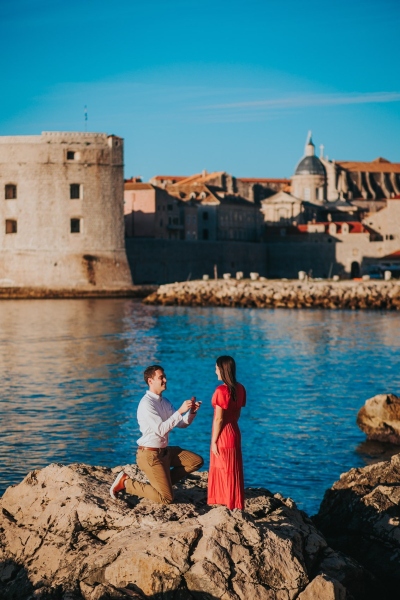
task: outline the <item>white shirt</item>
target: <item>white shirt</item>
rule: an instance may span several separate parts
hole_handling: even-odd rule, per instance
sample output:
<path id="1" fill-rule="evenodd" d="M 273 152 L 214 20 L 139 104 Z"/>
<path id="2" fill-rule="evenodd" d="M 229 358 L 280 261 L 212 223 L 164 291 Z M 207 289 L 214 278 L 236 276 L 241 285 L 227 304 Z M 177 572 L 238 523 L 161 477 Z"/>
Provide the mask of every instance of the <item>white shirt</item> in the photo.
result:
<path id="1" fill-rule="evenodd" d="M 185 428 L 192 422 L 196 414 L 189 411 L 182 416 L 173 406 L 167 398 L 158 395 L 148 390 L 141 400 L 138 407 L 137 416 L 139 426 L 142 436 L 137 440 L 137 444 L 141 446 L 160 448 L 165 448 L 168 444 L 168 433 L 175 427 Z"/>

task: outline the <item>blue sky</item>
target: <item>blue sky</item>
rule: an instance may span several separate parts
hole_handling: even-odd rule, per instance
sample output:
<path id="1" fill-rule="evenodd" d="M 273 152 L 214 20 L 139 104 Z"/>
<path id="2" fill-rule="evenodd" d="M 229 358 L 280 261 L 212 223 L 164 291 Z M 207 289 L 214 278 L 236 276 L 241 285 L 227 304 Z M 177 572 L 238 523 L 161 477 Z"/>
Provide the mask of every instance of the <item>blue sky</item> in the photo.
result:
<path id="1" fill-rule="evenodd" d="M 141 175 L 145 180 L 156 174 L 190 174 L 204 170 L 225 170 L 239 177 L 290 177 L 303 153 L 307 130 L 312 130 L 316 147 L 322 143 L 329 158 L 340 160 L 371 160 L 379 156 L 400 163 L 400 47 L 398 33 L 400 26 L 400 2 L 396 0 L 327 1 L 271 0 L 163 0 L 68 0 L 0 0 L 2 92 L 0 96 L 0 135 L 38 134 L 44 130 L 84 130 L 84 105 L 88 107 L 88 130 L 113 133 L 125 139 L 125 176 Z"/>

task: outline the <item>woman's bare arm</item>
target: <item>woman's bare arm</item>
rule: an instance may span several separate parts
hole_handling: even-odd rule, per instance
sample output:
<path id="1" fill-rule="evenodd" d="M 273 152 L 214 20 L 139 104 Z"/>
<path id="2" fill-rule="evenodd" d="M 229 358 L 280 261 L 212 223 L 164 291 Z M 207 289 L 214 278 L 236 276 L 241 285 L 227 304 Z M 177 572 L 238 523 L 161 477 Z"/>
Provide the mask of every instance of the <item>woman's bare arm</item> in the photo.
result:
<path id="1" fill-rule="evenodd" d="M 223 424 L 223 416 L 224 410 L 218 405 L 215 407 L 212 431 L 211 450 L 215 456 L 219 456 L 217 445 L 217 441 L 221 432 Z"/>

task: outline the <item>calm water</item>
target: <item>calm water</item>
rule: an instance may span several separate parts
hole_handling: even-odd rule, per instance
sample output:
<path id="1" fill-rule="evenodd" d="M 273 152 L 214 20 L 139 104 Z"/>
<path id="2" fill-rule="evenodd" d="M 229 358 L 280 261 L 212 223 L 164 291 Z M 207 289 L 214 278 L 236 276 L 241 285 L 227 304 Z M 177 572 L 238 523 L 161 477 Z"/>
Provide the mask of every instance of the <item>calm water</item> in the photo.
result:
<path id="1" fill-rule="evenodd" d="M 135 417 L 137 405 L 145 389 L 142 374 L 144 366 L 156 362 L 164 365 L 169 379 L 167 397 L 177 405 L 194 394 L 204 402 L 201 411 L 191 428 L 171 433 L 171 442 L 196 450 L 205 456 L 207 468 L 212 414 L 210 399 L 217 382 L 214 372 L 215 359 L 219 354 L 228 353 L 237 357 L 239 379 L 248 390 L 248 404 L 241 417 L 246 485 L 264 487 L 291 497 L 311 515 L 316 512 L 325 490 L 345 471 L 354 466 L 362 466 L 369 460 L 363 436 L 355 424 L 356 413 L 366 399 L 378 393 L 400 391 L 399 347 L 400 313 L 217 309 L 192 309 L 180 307 L 146 307 L 133 300 L 94 300 L 2 301 L 0 305 L 1 340 L 0 353 L 1 382 L 0 493 L 10 484 L 19 482 L 30 469 L 42 467 L 51 462 L 69 463 L 77 461 L 112 466 L 135 461 L 135 442 L 139 434 Z"/>

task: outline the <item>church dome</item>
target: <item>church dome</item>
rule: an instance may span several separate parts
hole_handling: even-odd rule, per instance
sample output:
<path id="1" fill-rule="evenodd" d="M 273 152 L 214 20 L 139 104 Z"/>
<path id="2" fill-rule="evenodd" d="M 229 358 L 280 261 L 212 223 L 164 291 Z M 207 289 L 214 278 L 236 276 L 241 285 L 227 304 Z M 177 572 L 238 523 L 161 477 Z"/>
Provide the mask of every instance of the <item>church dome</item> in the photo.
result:
<path id="1" fill-rule="evenodd" d="M 313 143 L 310 130 L 308 134 L 307 140 L 305 148 L 305 155 L 300 161 L 297 166 L 295 171 L 295 175 L 313 175 L 326 176 L 325 168 L 321 161 L 315 154 L 315 147 Z"/>
<path id="2" fill-rule="evenodd" d="M 313 155 L 311 156 L 306 156 L 301 159 L 297 166 L 295 171 L 295 175 L 318 175 L 325 176 L 325 170 L 324 166 L 318 157 Z"/>

